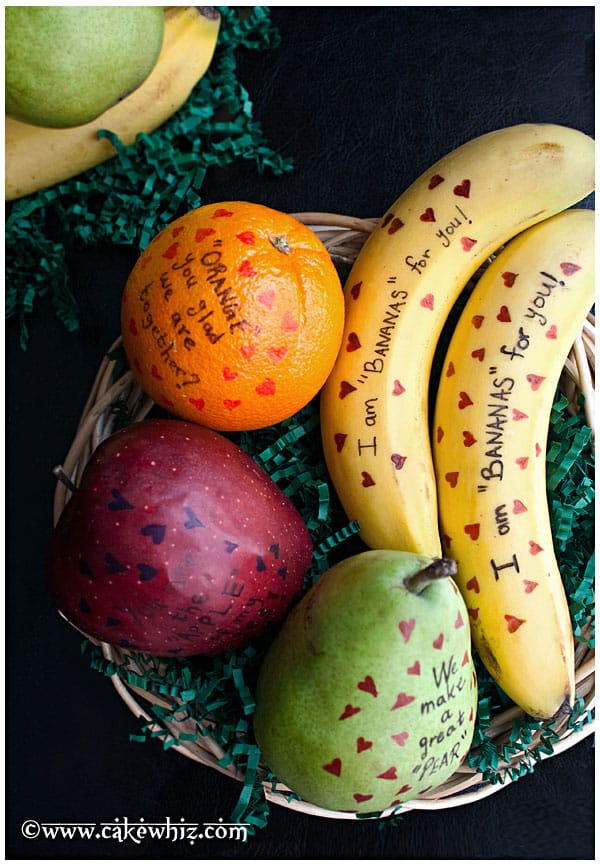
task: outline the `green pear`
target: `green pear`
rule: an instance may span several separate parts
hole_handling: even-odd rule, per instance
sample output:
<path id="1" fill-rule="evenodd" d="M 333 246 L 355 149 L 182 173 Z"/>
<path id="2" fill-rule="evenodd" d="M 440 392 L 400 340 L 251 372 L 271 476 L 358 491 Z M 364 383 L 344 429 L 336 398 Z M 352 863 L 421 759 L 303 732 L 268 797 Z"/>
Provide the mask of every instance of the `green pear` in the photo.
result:
<path id="1" fill-rule="evenodd" d="M 33 125 L 61 128 L 78 126 L 93 120 L 143 82 L 154 68 L 162 46 L 164 27 L 164 11 L 162 6 L 109 6 L 6 6 L 5 11 L 5 113 Z"/>
<path id="2" fill-rule="evenodd" d="M 444 783 L 458 768 L 468 752 L 473 737 L 477 700 L 477 681 L 471 654 L 470 629 L 465 605 L 452 577 L 456 572 L 455 562 L 398 551 L 368 550 L 343 560 L 324 573 L 288 616 L 265 655 L 259 671 L 255 697 L 254 732 L 265 762 L 276 778 L 304 800 L 328 810 L 375 814 L 409 801 Z"/>

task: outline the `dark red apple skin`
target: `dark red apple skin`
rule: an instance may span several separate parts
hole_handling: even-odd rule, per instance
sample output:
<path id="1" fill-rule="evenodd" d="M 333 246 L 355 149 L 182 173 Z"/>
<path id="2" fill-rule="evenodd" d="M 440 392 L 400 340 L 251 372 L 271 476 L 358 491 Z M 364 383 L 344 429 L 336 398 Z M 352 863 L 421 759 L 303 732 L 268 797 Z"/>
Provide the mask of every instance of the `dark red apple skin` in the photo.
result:
<path id="1" fill-rule="evenodd" d="M 84 470 L 79 487 L 67 503 L 52 535 L 46 555 L 47 583 L 60 611 L 75 627 L 94 639 L 159 656 L 211 655 L 240 648 L 285 616 L 301 592 L 303 579 L 312 559 L 312 543 L 308 530 L 296 508 L 255 461 L 230 440 L 202 426 L 172 419 L 145 419 L 114 434 L 99 445 Z"/>

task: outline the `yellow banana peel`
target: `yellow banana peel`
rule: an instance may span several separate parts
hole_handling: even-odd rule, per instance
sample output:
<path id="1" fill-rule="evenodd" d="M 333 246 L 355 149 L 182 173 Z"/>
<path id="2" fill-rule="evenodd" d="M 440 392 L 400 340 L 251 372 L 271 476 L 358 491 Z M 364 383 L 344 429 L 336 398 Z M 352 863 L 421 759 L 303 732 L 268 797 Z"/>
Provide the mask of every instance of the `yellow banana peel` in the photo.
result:
<path id="1" fill-rule="evenodd" d="M 574 642 L 567 600 L 554 551 L 546 488 L 546 443 L 552 405 L 565 360 L 594 301 L 595 214 L 592 210 L 572 209 L 559 214 L 523 232 L 499 253 L 473 290 L 454 329 L 443 364 L 437 394 L 432 437 L 444 551 L 458 563 L 456 580 L 468 608 L 474 645 L 492 677 L 518 706 L 534 717 L 549 718 L 574 704 Z"/>
<path id="2" fill-rule="evenodd" d="M 361 539 L 371 548 L 398 549 L 434 556 L 441 554 L 436 487 L 429 433 L 428 400 L 432 364 L 439 336 L 458 297 L 473 274 L 499 248 L 519 232 L 583 200 L 594 188 L 595 144 L 591 138 L 576 130 L 552 124 L 521 124 L 485 134 L 452 151 L 417 179 L 388 210 L 360 251 L 345 285 L 346 310 L 345 331 L 337 361 L 321 394 L 321 426 L 324 454 L 331 479 L 348 518 L 359 522 Z"/>

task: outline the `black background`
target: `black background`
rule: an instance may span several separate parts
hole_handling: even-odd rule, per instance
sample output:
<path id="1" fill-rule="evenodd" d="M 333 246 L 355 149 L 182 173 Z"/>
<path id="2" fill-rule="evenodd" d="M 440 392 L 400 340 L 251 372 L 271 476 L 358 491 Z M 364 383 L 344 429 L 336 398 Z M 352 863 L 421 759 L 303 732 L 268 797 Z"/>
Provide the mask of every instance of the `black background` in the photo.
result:
<path id="1" fill-rule="evenodd" d="M 22 839 L 20 827 L 25 818 L 45 822 L 184 819 L 199 823 L 228 819 L 239 794 L 238 784 L 175 753 L 162 751 L 159 742 L 131 743 L 128 736 L 140 727 L 106 678 L 91 671 L 79 652 L 80 637 L 59 618 L 45 591 L 41 559 L 51 531 L 54 466 L 64 458 L 102 356 L 118 333 L 120 292 L 137 255 L 131 247 L 73 248 L 69 261 L 71 286 L 80 302 L 80 330 L 70 335 L 43 306 L 31 319 L 28 351 L 19 349 L 16 324 L 9 322 L 6 334 L 7 696 L 7 787 L 6 854 L 9 859 L 223 859 L 227 858 L 304 859 L 592 859 L 594 855 L 594 781 L 592 737 L 541 764 L 532 774 L 471 805 L 431 812 L 410 811 L 395 825 L 320 819 L 272 806 L 268 825 L 245 845 L 238 842 L 159 843 L 67 842 Z M 318 210 L 379 218 L 408 184 L 437 159 L 469 138 L 501 126 L 528 121 L 562 123 L 594 135 L 594 7 L 424 7 L 272 7 L 272 18 L 281 33 L 281 46 L 266 52 L 239 51 L 238 76 L 248 89 L 269 143 L 294 160 L 294 172 L 280 177 L 259 174 L 247 162 L 210 172 L 202 191 L 204 202 L 245 198 L 291 212 Z"/>

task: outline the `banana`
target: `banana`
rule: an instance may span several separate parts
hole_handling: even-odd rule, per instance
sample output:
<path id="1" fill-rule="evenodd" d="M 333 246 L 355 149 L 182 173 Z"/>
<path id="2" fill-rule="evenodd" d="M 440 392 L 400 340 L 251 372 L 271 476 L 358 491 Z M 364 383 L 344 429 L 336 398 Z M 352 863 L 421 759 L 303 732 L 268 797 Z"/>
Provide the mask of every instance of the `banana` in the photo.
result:
<path id="1" fill-rule="evenodd" d="M 469 611 L 474 645 L 492 677 L 512 700 L 533 717 L 550 718 L 564 705 L 573 705 L 574 687 L 573 633 L 566 596 L 554 552 L 546 492 L 545 449 L 551 408 L 564 363 L 581 325 L 594 302 L 594 211 L 569 209 L 521 233 L 504 248 L 486 270 L 465 305 L 451 337 L 442 368 L 436 399 L 432 441 L 444 549 L 458 564 L 457 582 Z"/>
<path id="2" fill-rule="evenodd" d="M 520 231 L 582 200 L 594 187 L 595 141 L 577 130 L 550 124 L 524 124 L 493 131 L 466 143 L 433 165 L 398 198 L 367 240 L 356 259 L 344 287 L 346 307 L 345 331 L 338 358 L 322 391 L 320 408 L 323 450 L 330 477 L 348 518 L 358 521 L 362 540 L 372 548 L 401 549 L 434 556 L 441 555 L 436 489 L 428 422 L 428 391 L 435 350 L 443 326 L 463 287 L 486 259 Z"/>
<path id="3" fill-rule="evenodd" d="M 7 200 L 14 200 L 68 179 L 113 157 L 117 151 L 107 139 L 98 139 L 99 130 L 106 129 L 115 133 L 125 145 L 133 144 L 138 133 L 149 133 L 161 125 L 183 105 L 195 85 L 207 71 L 214 53 L 220 28 L 220 14 L 212 7 L 177 6 L 165 8 L 165 29 L 162 49 L 153 71 L 139 87 L 90 123 L 67 129 L 53 129 L 30 125 L 5 116 L 5 195 Z"/>

